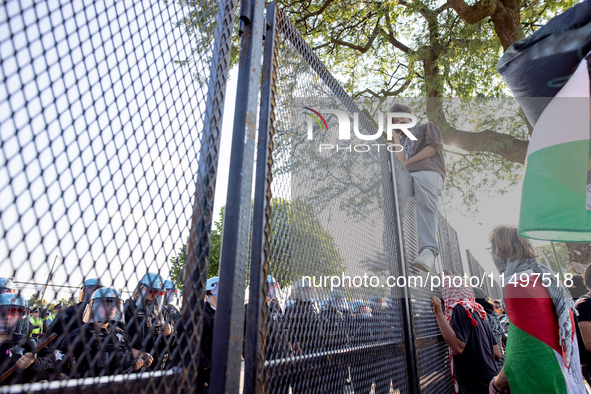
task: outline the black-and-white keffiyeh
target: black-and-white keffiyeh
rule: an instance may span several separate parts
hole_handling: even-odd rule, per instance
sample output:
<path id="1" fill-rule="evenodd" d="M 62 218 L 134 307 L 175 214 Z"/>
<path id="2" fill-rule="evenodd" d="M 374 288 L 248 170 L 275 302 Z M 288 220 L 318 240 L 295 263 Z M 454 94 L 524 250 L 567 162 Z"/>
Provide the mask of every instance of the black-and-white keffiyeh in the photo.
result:
<path id="1" fill-rule="evenodd" d="M 403 132 L 403 135 L 401 139 L 401 143 L 403 147 L 405 156 L 405 160 L 409 160 L 412 156 L 414 151 L 415 142 L 417 141 L 409 139 Z M 416 125 L 410 129 L 410 132 L 416 137 L 418 137 L 419 132 L 422 125 L 418 124 Z"/>
<path id="2" fill-rule="evenodd" d="M 551 285 L 547 289 L 550 297 L 554 305 L 558 319 L 559 328 L 560 344 L 564 348 L 566 355 L 565 359 L 566 367 L 569 368 L 572 362 L 573 354 L 573 348 L 571 340 L 572 326 L 569 312 L 572 308 L 574 314 L 578 315 L 571 297 L 567 290 L 555 281 L 551 281 Z M 552 276 L 555 274 L 547 267 L 538 262 L 537 259 L 532 258 L 506 262 L 500 259 L 493 259 L 495 265 L 499 272 L 504 274 L 505 281 L 509 281 L 512 276 L 526 271 L 530 271 L 541 274 L 548 273 Z M 504 290 L 503 291 L 503 307 L 505 310 L 505 305 Z M 519 281 L 519 274 L 517 278 Z"/>

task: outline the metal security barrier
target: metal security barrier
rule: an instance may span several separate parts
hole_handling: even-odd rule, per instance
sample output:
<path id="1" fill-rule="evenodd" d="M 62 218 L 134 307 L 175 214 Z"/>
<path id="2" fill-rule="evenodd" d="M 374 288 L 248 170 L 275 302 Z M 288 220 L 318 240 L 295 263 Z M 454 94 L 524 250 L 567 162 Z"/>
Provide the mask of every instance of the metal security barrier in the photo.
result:
<path id="1" fill-rule="evenodd" d="M 18 348 L 36 353 L 42 365 L 37 374 L 14 373 L 0 392 L 143 392 L 345 393 L 436 393 L 452 391 L 448 353 L 433 314 L 430 298 L 441 291 L 427 286 L 429 278 L 411 265 L 419 250 L 412 176 L 386 147 L 367 154 L 357 149 L 365 141 L 358 135 L 329 155 L 310 142 L 309 129 L 320 139 L 331 137 L 308 127 L 314 107 L 335 105 L 357 115 L 361 134 L 374 135 L 379 130 L 371 112 L 352 99 L 276 5 L 244 0 L 238 13 L 234 1 L 207 2 L 46 0 L 33 2 L 11 0 L 0 5 L 0 50 L 2 54 L 0 96 L 0 272 L 17 283 L 44 284 L 41 294 L 16 287 L 8 303 L 17 304 L 19 294 L 30 303 L 19 310 Z M 205 344 L 211 352 L 211 364 L 205 368 L 200 361 L 213 212 L 223 110 L 234 107 L 230 171 L 221 247 L 219 295 L 212 341 Z M 439 215 L 440 267 L 464 274 L 456 231 Z M 225 103 L 226 78 L 232 63 L 239 67 L 236 103 Z M 66 305 L 44 328 L 32 311 L 53 311 L 58 300 Z M 77 300 L 59 299 L 55 289 L 77 289 Z M 232 41 L 240 37 L 240 52 L 232 51 Z M 332 115 L 324 126 L 337 126 L 337 118 Z M 250 297 L 245 311 L 244 294 L 248 284 Z M 406 282 L 389 285 L 390 278 L 403 278 Z M 0 367 L 2 374 L 11 364 L 5 358 Z"/>
<path id="2" fill-rule="evenodd" d="M 492 300 L 499 299 L 502 297 L 501 287 L 497 280 L 493 280 L 491 284 L 490 272 L 487 274 L 484 268 L 476 259 L 471 252 L 467 248 L 466 255 L 468 260 L 468 264 L 471 276 L 475 276 L 481 279 L 484 277 L 485 278 L 482 282 L 482 287 L 488 295 Z"/>
<path id="3" fill-rule="evenodd" d="M 414 283 L 407 286 L 383 286 L 388 277 L 402 277 L 429 280 L 410 264 L 419 252 L 412 178 L 395 157 L 385 149 L 375 154 L 352 156 L 325 155 L 309 146 L 311 128 L 306 128 L 305 110 L 313 112 L 315 106 L 334 106 L 358 113 L 359 127 L 366 134 L 376 134 L 376 125 L 345 91 L 278 8 L 271 3 L 267 8 L 267 27 L 264 53 L 257 162 L 250 269 L 250 288 L 245 347 L 245 392 L 313 392 L 326 393 L 349 392 L 449 392 L 453 390 L 449 367 L 448 349 L 437 327 L 430 301 L 432 295 L 440 296 L 440 290 Z M 441 215 L 439 227 L 442 266 L 463 273 L 456 233 Z M 364 273 L 383 284 L 358 286 L 344 280 L 337 285 L 326 284 L 321 278 L 354 276 Z M 326 128 L 336 124 L 334 117 L 324 119 Z M 268 297 L 269 292 L 281 290 L 280 296 Z M 354 153 L 346 145 L 343 155 Z M 362 140 L 353 136 L 351 146 Z"/>
<path id="4" fill-rule="evenodd" d="M 53 0 L 27 1 L 9 0 L 0 4 L 0 199 L 0 273 L 16 282 L 37 282 L 80 289 L 80 300 L 56 299 L 52 287 L 40 294 L 14 289 L 0 304 L 18 307 L 18 320 L 9 320 L 12 339 L 3 341 L 2 374 L 27 352 L 37 353 L 32 369 L 17 370 L 2 381 L 2 392 L 194 392 L 199 384 L 199 352 L 222 116 L 235 22 L 235 1 L 65 1 Z M 171 263 L 185 244 L 185 269 L 179 272 Z M 180 298 L 162 281 L 172 279 L 183 293 Z M 52 324 L 34 312 L 38 307 L 40 315 L 56 313 Z M 57 302 L 65 303 L 63 311 L 53 310 Z M 19 295 L 30 303 L 25 308 Z M 55 332 L 58 338 L 46 341 Z"/>

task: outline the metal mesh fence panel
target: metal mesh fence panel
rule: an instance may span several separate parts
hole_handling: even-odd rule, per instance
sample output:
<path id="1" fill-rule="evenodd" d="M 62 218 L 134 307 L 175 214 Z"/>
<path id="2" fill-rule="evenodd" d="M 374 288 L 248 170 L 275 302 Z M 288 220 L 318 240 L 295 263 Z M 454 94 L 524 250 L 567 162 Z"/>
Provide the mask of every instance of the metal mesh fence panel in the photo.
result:
<path id="1" fill-rule="evenodd" d="M 399 288 L 382 287 L 385 277 L 398 273 L 390 171 L 385 150 L 356 161 L 337 156 L 324 157 L 308 150 L 304 108 L 330 103 L 360 112 L 353 102 L 283 15 L 279 13 L 278 18 L 276 86 L 273 119 L 273 159 L 270 207 L 269 258 L 270 290 L 277 294 L 268 304 L 267 322 L 268 330 L 265 355 L 265 392 L 368 392 L 373 389 L 376 393 L 407 392 L 407 370 Z M 381 280 L 376 288 L 362 284 L 364 272 Z M 376 132 L 369 120 L 361 116 L 360 123 L 365 132 Z"/>
<path id="2" fill-rule="evenodd" d="M 487 273 L 484 268 L 476 259 L 467 248 L 466 253 L 471 276 L 477 276 L 481 286 L 492 300 L 496 299 L 500 299 L 502 296 L 502 292 L 501 287 L 497 280 L 494 280 L 491 282 L 490 272 Z"/>
<path id="3" fill-rule="evenodd" d="M 448 269 L 452 272 L 457 272 L 462 276 L 464 272 L 459 251 L 459 245 L 456 232 L 448 223 L 444 216 L 439 212 L 438 227 L 439 240 L 438 241 L 440 249 L 440 257 L 443 269 Z"/>
<path id="4" fill-rule="evenodd" d="M 202 372 L 198 357 L 200 343 L 218 153 L 227 74 L 231 58 L 235 1 L 109 1 L 9 0 L 0 4 L 0 272 L 14 281 L 6 284 L 7 295 L 0 296 L 0 309 L 19 312 L 14 316 L 3 313 L 1 329 L 12 334 L 12 339 L 2 341 L 0 372 L 6 373 L 24 353 L 33 352 L 38 356 L 26 369 L 18 369 L 3 380 L 1 385 L 46 381 L 25 390 L 57 391 L 170 392 L 196 389 Z"/>
<path id="5" fill-rule="evenodd" d="M 422 392 L 453 392 L 449 363 L 448 348 L 444 341 L 434 315 L 431 300 L 432 296 L 441 297 L 440 286 L 431 290 L 426 274 L 418 270 L 412 263 L 418 254 L 418 239 L 416 211 L 416 202 L 412 177 L 406 169 L 400 162 L 396 161 L 396 179 L 399 196 L 406 265 L 409 274 L 423 278 L 425 286 L 409 286 L 412 303 L 412 325 L 414 333 L 420 387 Z M 450 261 L 451 254 L 448 242 L 440 242 L 448 240 L 447 234 L 447 228 L 442 228 L 445 219 L 439 215 L 439 229 L 441 257 L 443 262 Z"/>

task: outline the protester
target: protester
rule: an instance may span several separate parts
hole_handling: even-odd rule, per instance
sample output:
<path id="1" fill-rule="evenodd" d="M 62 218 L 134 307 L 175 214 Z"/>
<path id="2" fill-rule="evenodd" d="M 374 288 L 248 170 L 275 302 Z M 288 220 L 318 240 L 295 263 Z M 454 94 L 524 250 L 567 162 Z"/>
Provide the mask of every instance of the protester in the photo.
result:
<path id="1" fill-rule="evenodd" d="M 503 309 L 501 300 L 498 299 L 493 301 L 494 308 L 499 318 L 499 320 L 501 324 L 501 328 L 503 329 L 505 336 L 508 334 L 509 325 L 509 321 L 507 317 L 507 315 L 504 309 Z"/>
<path id="2" fill-rule="evenodd" d="M 499 354 L 495 354 L 495 363 L 499 372 L 504 364 L 505 357 L 504 350 L 507 338 L 493 305 L 484 290 L 478 287 L 472 287 L 475 295 L 475 301 L 482 306 L 487 316 L 486 320 L 492 332 L 498 346 Z"/>
<path id="3" fill-rule="evenodd" d="M 0 384 L 16 384 L 29 383 L 48 378 L 54 372 L 54 356 L 47 348 L 37 351 L 37 344 L 35 340 L 28 337 L 28 321 L 24 318 L 27 308 L 27 301 L 22 297 L 12 293 L 2 293 L 0 297 L 0 374 L 4 374 L 13 366 L 17 367 L 15 372 Z"/>
<path id="4" fill-rule="evenodd" d="M 394 134 L 395 143 L 403 146 L 403 151 L 397 153 L 398 158 L 410 173 L 413 178 L 416 201 L 417 221 L 417 233 L 419 237 L 419 254 L 414 261 L 415 267 L 424 271 L 431 271 L 434 267 L 435 257 L 440 253 L 437 241 L 438 199 L 442 189 L 446 172 L 443 154 L 442 136 L 438 127 L 432 121 L 422 125 L 418 124 L 411 128 L 410 132 L 415 136 L 416 140 L 412 140 L 406 135 L 400 136 L 398 132 Z M 396 103 L 390 108 L 390 112 L 405 113 L 413 114 L 411 108 L 405 105 Z M 412 122 L 410 118 L 398 117 L 393 120 L 399 124 Z"/>
<path id="5" fill-rule="evenodd" d="M 218 297 L 219 277 L 212 277 L 206 281 L 206 299 L 203 320 L 203 330 L 200 344 L 198 381 L 197 394 L 207 394 L 209 390 L 213 343 L 213 334 L 215 323 L 215 314 L 217 306 Z"/>
<path id="6" fill-rule="evenodd" d="M 575 307 L 578 312 L 577 323 L 577 334 L 580 360 L 582 368 L 582 373 L 587 383 L 591 385 L 591 376 L 590 372 L 591 366 L 591 292 L 588 291 L 591 289 L 591 265 L 585 269 L 583 273 L 584 283 L 588 290 L 587 294 L 580 297 L 576 302 Z"/>
<path id="7" fill-rule="evenodd" d="M 164 305 L 164 281 L 160 275 L 153 273 L 146 273 L 138 283 L 131 298 L 125 302 L 124 309 L 126 329 L 131 339 L 131 345 L 134 357 L 141 357 L 154 358 L 149 368 L 151 370 L 161 370 L 165 368 L 175 343 L 175 331 L 172 319 Z"/>
<path id="8" fill-rule="evenodd" d="M 495 362 L 495 355 L 500 358 L 498 345 L 486 320 L 486 313 L 480 304 L 476 303 L 474 292 L 463 280 L 461 276 L 445 276 L 442 285 L 442 294 L 445 305 L 445 312 L 443 311 L 441 300 L 436 297 L 432 297 L 431 301 L 437 322 L 450 351 L 450 363 L 455 392 L 461 392 L 465 394 L 476 393 L 488 393 L 490 380 L 498 373 Z"/>
<path id="9" fill-rule="evenodd" d="M 88 304 L 85 309 L 83 319 L 83 325 L 69 333 L 68 340 L 63 342 L 59 352 L 62 359 L 61 370 L 70 377 L 81 378 L 120 374 L 139 370 L 143 365 L 152 362 L 149 358 L 133 357 L 128 337 L 121 325 L 116 323 L 123 321 L 123 305 L 118 292 L 113 288 L 105 287 L 97 290 L 92 294 Z"/>
<path id="10" fill-rule="evenodd" d="M 572 299 L 564 287 L 558 281 L 544 278 L 554 278 L 550 269 L 536 260 L 536 253 L 529 241 L 519 236 L 515 227 L 507 226 L 497 226 L 491 233 L 490 237 L 492 258 L 500 274 L 504 274 L 504 278 L 511 278 L 515 273 L 517 278 L 513 285 L 506 282 L 503 295 L 504 307 L 511 322 L 507 342 L 505 363 L 501 371 L 490 383 L 490 390 L 496 392 L 528 393 L 551 392 L 586 393 L 581 370 L 575 331 Z M 533 275 L 540 277 L 542 282 L 536 282 Z"/>

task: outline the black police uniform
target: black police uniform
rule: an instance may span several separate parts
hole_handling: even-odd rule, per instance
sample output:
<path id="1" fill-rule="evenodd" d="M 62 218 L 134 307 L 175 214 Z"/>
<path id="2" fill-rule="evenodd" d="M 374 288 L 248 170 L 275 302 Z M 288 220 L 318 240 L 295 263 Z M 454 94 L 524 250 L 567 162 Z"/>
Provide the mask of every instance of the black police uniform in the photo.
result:
<path id="1" fill-rule="evenodd" d="M 284 327 L 286 339 L 294 351 L 294 355 L 311 355 L 316 353 L 322 349 L 321 326 L 318 311 L 313 301 L 305 301 L 297 300 L 286 308 L 284 316 Z M 289 376 L 281 382 L 280 391 L 285 392 L 288 384 L 292 387 L 292 393 L 315 393 L 319 392 L 320 387 L 317 382 L 319 378 L 317 374 L 316 367 L 319 362 L 316 358 L 308 360 L 299 360 L 295 362 Z"/>
<path id="2" fill-rule="evenodd" d="M 199 366 L 198 381 L 197 394 L 207 394 L 209 390 L 210 375 L 213 344 L 213 333 L 215 322 L 215 310 L 207 301 L 205 304 L 203 322 L 203 327 L 199 356 Z"/>
<path id="3" fill-rule="evenodd" d="M 7 379 L 0 383 L 2 385 L 30 383 L 36 381 L 49 379 L 54 373 L 54 354 L 46 347 L 38 352 L 35 360 L 29 367 L 24 370 L 18 369 Z M 23 335 L 13 334 L 10 340 L 3 341 L 0 345 L 0 374 L 4 373 L 13 366 L 26 353 L 31 353 L 35 354 L 37 350 L 37 344 L 35 340 Z"/>
<path id="4" fill-rule="evenodd" d="M 92 377 L 111 375 L 129 372 L 133 364 L 133 356 L 129 343 L 129 339 L 122 327 L 111 323 L 105 329 L 92 323 L 86 323 L 70 333 L 60 349 L 63 357 L 60 367 L 62 372 L 73 378 Z"/>
<path id="5" fill-rule="evenodd" d="M 82 326 L 84 324 L 83 319 L 83 314 L 88 303 L 86 302 L 80 302 L 80 303 L 64 308 L 55 318 L 49 326 L 46 332 L 44 331 L 45 336 L 49 335 L 53 333 L 57 334 L 59 336 L 49 345 L 53 349 L 57 349 L 61 348 L 65 339 L 68 338 L 68 334 Z"/>
<path id="6" fill-rule="evenodd" d="M 320 393 L 327 393 L 342 392 L 349 376 L 349 371 L 347 359 L 348 353 L 337 352 L 347 347 L 354 328 L 354 316 L 348 311 L 341 311 L 329 303 L 320 311 L 320 320 L 322 328 L 323 338 L 323 350 L 329 352 L 328 356 L 320 361 L 321 365 L 319 366 L 318 375 L 322 377 L 320 388 Z"/>
<path id="7" fill-rule="evenodd" d="M 128 299 L 124 305 L 124 310 L 126 325 L 126 331 L 131 339 L 131 348 L 149 353 L 154 359 L 153 363 L 146 369 L 151 371 L 158 370 L 162 370 L 166 367 L 169 358 L 176 344 L 176 334 L 173 321 L 169 316 L 167 309 L 163 308 L 161 312 L 150 311 L 150 308 L 141 308 L 136 306 L 135 301 Z M 166 337 L 163 332 L 166 328 L 166 324 L 171 324 L 172 332 L 170 336 Z"/>
<path id="8" fill-rule="evenodd" d="M 269 303 L 266 317 L 267 323 L 267 333 L 265 353 L 265 360 L 269 360 L 289 356 L 286 352 L 286 345 L 284 340 L 282 327 L 283 313 L 279 303 L 273 299 Z M 245 307 L 244 343 L 243 346 L 243 356 L 245 350 L 246 330 L 249 323 L 248 320 L 248 303 Z"/>

